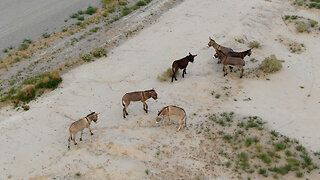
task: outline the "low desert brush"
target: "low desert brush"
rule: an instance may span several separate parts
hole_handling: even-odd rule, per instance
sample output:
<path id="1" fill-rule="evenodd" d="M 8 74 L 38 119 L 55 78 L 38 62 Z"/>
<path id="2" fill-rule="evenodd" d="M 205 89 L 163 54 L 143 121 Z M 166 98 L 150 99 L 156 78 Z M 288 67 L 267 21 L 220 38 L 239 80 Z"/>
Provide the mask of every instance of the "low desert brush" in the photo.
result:
<path id="1" fill-rule="evenodd" d="M 261 66 L 260 66 L 262 70 L 266 73 L 272 73 L 278 71 L 282 68 L 282 64 L 281 60 L 277 59 L 275 55 L 270 55 L 272 56 L 267 57 L 262 61 Z"/>
<path id="2" fill-rule="evenodd" d="M 157 76 L 157 79 L 162 82 L 164 82 L 170 80 L 171 76 L 172 78 L 173 72 L 171 68 L 168 68 L 166 71 L 161 74 Z M 180 74 L 179 73 L 178 71 L 176 75 Z"/>

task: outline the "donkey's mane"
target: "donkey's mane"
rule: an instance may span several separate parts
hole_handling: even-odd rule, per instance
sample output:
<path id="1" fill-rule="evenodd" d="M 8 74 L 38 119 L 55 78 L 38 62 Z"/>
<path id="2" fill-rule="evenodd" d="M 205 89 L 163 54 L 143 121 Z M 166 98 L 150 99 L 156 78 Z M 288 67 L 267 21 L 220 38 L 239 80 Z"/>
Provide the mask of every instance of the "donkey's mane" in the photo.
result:
<path id="1" fill-rule="evenodd" d="M 162 112 L 162 111 L 168 107 L 170 106 L 167 106 L 163 108 L 158 112 L 158 117 Z"/>
<path id="2" fill-rule="evenodd" d="M 247 53 L 252 50 L 250 49 L 247 50 L 240 53 Z"/>
<path id="3" fill-rule="evenodd" d="M 155 92 L 155 90 L 153 89 L 149 90 L 145 90 L 144 92 Z"/>
<path id="4" fill-rule="evenodd" d="M 96 113 L 94 112 L 93 112 L 89 114 L 85 117 L 88 117 Z"/>
<path id="5" fill-rule="evenodd" d="M 162 112 L 163 110 L 169 107 L 170 106 L 167 106 L 163 108 L 158 112 L 158 117 Z M 184 111 L 184 112 L 186 111 L 182 108 L 174 105 L 170 105 L 171 107 L 175 107 L 180 109 Z"/>

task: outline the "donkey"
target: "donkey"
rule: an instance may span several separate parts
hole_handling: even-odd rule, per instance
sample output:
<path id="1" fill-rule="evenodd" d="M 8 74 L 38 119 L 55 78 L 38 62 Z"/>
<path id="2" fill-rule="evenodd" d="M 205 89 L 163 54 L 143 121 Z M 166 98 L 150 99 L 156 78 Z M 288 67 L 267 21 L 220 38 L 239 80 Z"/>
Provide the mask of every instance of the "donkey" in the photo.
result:
<path id="1" fill-rule="evenodd" d="M 76 136 L 79 131 L 81 131 L 81 134 L 80 141 L 82 141 L 83 130 L 86 128 L 88 128 L 89 131 L 92 136 L 93 134 L 90 127 L 91 122 L 94 121 L 96 123 L 97 123 L 98 117 L 98 113 L 93 112 L 89 114 L 86 117 L 82 118 L 79 120 L 72 123 L 69 128 L 68 149 L 69 148 L 70 150 L 70 141 L 73 140 L 75 146 L 76 144 L 77 146 L 76 140 Z M 73 138 L 72 136 L 73 134 Z"/>
<path id="2" fill-rule="evenodd" d="M 248 55 L 249 56 L 251 56 L 252 52 L 252 48 L 249 49 L 245 51 L 239 52 L 230 52 L 226 54 L 229 55 L 233 57 L 241 57 L 239 58 L 244 59 L 244 57 Z"/>
<path id="3" fill-rule="evenodd" d="M 168 116 L 169 121 L 171 121 L 170 118 L 170 116 L 176 116 L 176 117 L 178 121 L 179 126 L 178 131 L 179 131 L 184 127 L 182 126 L 186 126 L 186 114 L 185 110 L 179 107 L 175 106 L 165 106 L 161 111 L 160 110 L 156 119 L 156 123 L 158 123 L 165 117 L 163 116 Z"/>
<path id="4" fill-rule="evenodd" d="M 241 57 L 239 58 L 244 59 L 244 57 L 248 55 L 249 57 L 252 53 L 252 48 L 249 48 L 251 49 L 245 51 L 239 52 L 230 52 L 226 54 L 229 55 L 233 57 Z M 217 53 L 213 56 L 216 58 L 218 58 L 218 53 Z M 233 68 L 232 66 L 231 66 L 229 66 L 231 73 Z"/>
<path id="5" fill-rule="evenodd" d="M 216 53 L 219 49 L 220 50 L 226 54 L 228 54 L 230 52 L 234 52 L 233 49 L 226 47 L 222 46 L 218 44 L 210 37 L 209 36 L 209 40 L 208 47 L 212 47 L 211 46 L 215 49 Z M 222 59 L 218 58 L 218 60 L 217 64 L 220 64 L 222 61 Z M 216 56 L 217 55 L 213 56 L 216 57 Z"/>
<path id="6" fill-rule="evenodd" d="M 127 110 L 126 110 L 132 100 L 134 102 L 137 101 L 141 101 L 143 104 L 143 108 L 147 114 L 148 112 L 148 106 L 146 103 L 147 100 L 152 97 L 155 101 L 156 100 L 158 99 L 156 91 L 153 89 L 149 90 L 143 91 L 139 91 L 127 93 L 122 97 L 122 105 L 124 106 L 123 111 L 123 118 L 126 118 L 126 114 L 127 116 L 128 114 Z"/>
<path id="7" fill-rule="evenodd" d="M 189 62 L 194 62 L 194 58 L 198 55 L 192 55 L 189 51 L 189 55 L 179 60 L 175 60 L 172 65 L 172 70 L 173 72 L 171 82 L 173 82 L 173 79 L 177 80 L 176 76 L 176 72 L 180 69 L 183 69 L 182 77 L 184 78 L 184 74 L 187 74 L 186 69 L 188 65 Z"/>
<path id="8" fill-rule="evenodd" d="M 236 66 L 241 70 L 240 77 L 241 78 L 243 77 L 243 73 L 244 69 L 243 66 L 245 66 L 245 62 L 242 58 L 238 57 L 233 57 L 228 54 L 227 55 L 220 50 L 218 50 L 218 57 L 222 59 L 223 67 L 224 76 L 228 75 L 226 67 L 228 65 Z"/>

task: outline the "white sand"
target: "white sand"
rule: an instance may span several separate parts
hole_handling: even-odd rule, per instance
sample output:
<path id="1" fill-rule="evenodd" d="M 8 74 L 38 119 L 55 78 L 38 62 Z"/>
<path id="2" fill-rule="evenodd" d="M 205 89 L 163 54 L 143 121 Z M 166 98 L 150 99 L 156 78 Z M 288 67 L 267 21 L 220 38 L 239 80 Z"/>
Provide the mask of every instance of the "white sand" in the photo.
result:
<path id="1" fill-rule="evenodd" d="M 259 115 L 274 129 L 299 140 L 310 149 L 320 151 L 320 145 L 319 94 L 320 82 L 318 78 L 320 65 L 317 54 L 320 43 L 320 36 L 298 35 L 284 24 L 281 18 L 286 14 L 295 14 L 299 13 L 286 2 L 279 0 L 270 2 L 259 0 L 255 1 L 247 0 L 228 1 L 216 0 L 187 0 L 178 6 L 170 10 L 156 23 L 111 52 L 108 57 L 77 68 L 64 75 L 61 87 L 31 103 L 31 109 L 26 112 L 17 112 L 10 117 L 2 111 L 0 126 L 1 137 L 0 158 L 0 179 L 6 179 L 10 174 L 14 180 L 40 176 L 54 176 L 59 179 L 72 178 L 76 172 L 81 172 L 82 176 L 98 179 L 108 178 L 113 179 L 141 179 L 148 178 L 145 171 L 157 172 L 161 169 L 174 170 L 175 166 L 192 171 L 203 168 L 203 164 L 188 156 L 189 152 L 182 154 L 174 152 L 183 152 L 183 142 L 197 150 L 201 139 L 197 138 L 191 139 L 187 137 L 191 128 L 176 133 L 177 126 L 162 123 L 159 127 L 155 125 L 156 114 L 163 106 L 172 104 L 182 106 L 189 115 L 188 125 L 206 120 L 204 116 L 210 112 L 232 111 L 240 115 Z M 262 48 L 254 51 L 252 57 L 261 60 L 272 53 L 279 58 L 285 60 L 284 67 L 281 71 L 268 77 L 272 80 L 239 78 L 239 73 L 232 73 L 223 79 L 222 67 L 212 60 L 213 50 L 206 47 L 209 34 L 218 42 L 239 51 L 247 49 L 246 45 L 233 41 L 238 37 L 245 37 L 249 41 L 256 40 L 262 43 Z M 71 150 L 67 150 L 67 130 L 70 123 L 87 114 L 90 110 L 101 112 L 98 123 L 91 126 L 95 136 L 89 137 L 87 130 L 84 135 L 84 141 L 78 143 L 78 147 L 71 145 Z M 148 89 L 153 87 L 158 91 L 159 102 L 148 100 L 149 114 L 144 114 L 141 103 L 134 103 L 129 106 L 127 119 L 122 118 L 121 96 L 127 92 Z M 194 63 L 188 67 L 186 78 L 178 77 L 178 81 L 171 84 L 157 81 L 156 76 L 171 66 L 172 61 L 185 56 L 189 52 L 198 54 Z M 292 54 L 282 45 L 275 41 L 279 36 L 288 38 L 305 44 L 307 51 L 299 55 Z M 175 146 L 165 162 L 155 157 L 156 151 L 168 145 Z M 214 174 L 205 174 L 204 177 L 230 177 L 217 169 Z M 226 97 L 221 87 L 232 87 L 230 96 Z M 213 90 L 223 96 L 217 100 L 209 93 Z M 247 67 L 256 66 L 247 58 Z M 253 101 L 242 101 L 250 96 Z M 149 165 L 153 163 L 158 164 L 159 168 Z M 184 176 L 179 171 L 176 176 Z M 197 113 L 197 118 L 191 115 Z M 235 97 L 238 101 L 234 102 Z"/>

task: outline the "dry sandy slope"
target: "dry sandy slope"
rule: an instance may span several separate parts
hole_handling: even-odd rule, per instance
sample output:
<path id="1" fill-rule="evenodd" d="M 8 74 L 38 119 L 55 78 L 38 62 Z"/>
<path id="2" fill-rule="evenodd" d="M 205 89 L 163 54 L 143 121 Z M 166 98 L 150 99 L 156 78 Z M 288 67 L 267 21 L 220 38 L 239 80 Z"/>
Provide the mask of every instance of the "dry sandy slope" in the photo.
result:
<path id="1" fill-rule="evenodd" d="M 149 169 L 151 173 L 163 173 L 162 177 L 185 176 L 190 178 L 201 177 L 232 177 L 217 167 L 213 172 L 204 170 L 205 163 L 198 161 L 196 155 L 201 152 L 199 145 L 202 139 L 192 131 L 192 125 L 207 120 L 203 115 L 208 113 L 232 110 L 240 115 L 259 115 L 278 131 L 299 139 L 312 150 L 320 150 L 319 138 L 320 132 L 316 129 L 319 125 L 319 93 L 320 82 L 316 79 L 320 66 L 316 59 L 316 47 L 319 47 L 319 38 L 308 35 L 296 36 L 295 32 L 284 25 L 281 18 L 285 14 L 297 12 L 283 1 L 261 1 L 241 0 L 232 2 L 205 0 L 197 1 L 188 0 L 163 15 L 159 22 L 148 28 L 110 53 L 109 57 L 77 68 L 63 76 L 64 80 L 61 87 L 32 103 L 29 111 L 13 115 L 0 123 L 1 138 L 0 159 L 0 179 L 5 179 L 10 175 L 15 179 L 19 179 L 40 176 L 72 179 L 77 171 L 85 178 L 91 177 L 97 179 L 110 178 L 123 179 L 129 177 L 136 179 L 148 178 L 144 170 Z M 231 74 L 226 78 L 222 77 L 221 66 L 212 60 L 213 50 L 206 47 L 209 35 L 213 36 L 217 41 L 238 50 L 246 49 L 246 45 L 236 43 L 233 38 L 245 35 L 248 41 L 255 40 L 262 42 L 262 49 L 254 51 L 252 56 L 260 60 L 264 57 L 273 53 L 285 61 L 283 71 L 270 76 L 271 81 L 247 79 L 239 79 L 236 73 Z M 89 137 L 87 131 L 84 135 L 84 141 L 79 143 L 78 147 L 71 146 L 71 150 L 67 150 L 67 129 L 70 123 L 88 113 L 89 109 L 101 112 L 98 123 L 91 125 L 95 136 Z M 159 127 L 154 124 L 156 114 L 162 107 L 169 104 L 183 106 L 189 115 L 188 122 L 189 128 L 181 132 L 176 132 L 176 126 L 163 123 Z M 142 104 L 136 103 L 130 105 L 128 119 L 122 119 L 121 97 L 126 92 L 151 88 L 156 87 L 160 102 L 148 101 L 150 112 L 146 115 L 142 109 Z M 185 79 L 178 78 L 176 83 L 159 83 L 155 77 L 169 67 L 172 61 L 185 56 L 189 51 L 198 54 L 194 64 L 190 65 Z M 306 52 L 300 55 L 289 54 L 286 48 L 274 41 L 280 35 L 303 42 L 307 48 Z M 224 96 L 225 92 L 220 89 L 225 86 L 232 88 L 230 97 Z M 213 90 L 223 95 L 219 100 L 209 94 Z M 249 96 L 253 101 L 241 101 Z M 255 67 L 248 60 L 247 67 Z M 157 157 L 157 151 L 161 151 L 161 155 Z M 187 147 L 192 151 L 183 151 Z M 306 94 L 312 94 L 309 99 Z M 303 85 L 305 89 L 299 89 Z M 232 101 L 237 98 L 237 102 Z"/>

